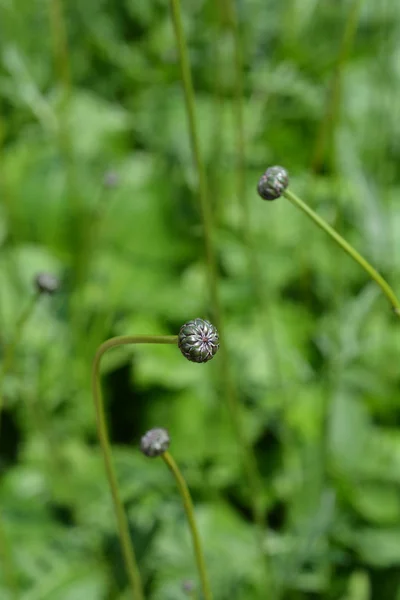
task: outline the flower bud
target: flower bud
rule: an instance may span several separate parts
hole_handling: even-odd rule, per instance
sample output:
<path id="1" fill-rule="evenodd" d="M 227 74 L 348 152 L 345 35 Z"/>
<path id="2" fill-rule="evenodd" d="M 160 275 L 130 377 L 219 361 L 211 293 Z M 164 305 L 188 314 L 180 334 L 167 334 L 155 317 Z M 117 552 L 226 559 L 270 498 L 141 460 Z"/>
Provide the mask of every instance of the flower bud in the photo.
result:
<path id="1" fill-rule="evenodd" d="M 257 188 L 258 193 L 264 200 L 273 200 L 279 198 L 288 186 L 289 182 L 288 172 L 284 167 L 278 166 L 273 166 L 268 168 L 259 180 Z"/>
<path id="2" fill-rule="evenodd" d="M 119 183 L 119 176 L 117 172 L 113 170 L 109 170 L 104 174 L 103 181 L 103 186 L 108 189 L 111 189 L 117 187 Z"/>
<path id="3" fill-rule="evenodd" d="M 60 283 L 58 278 L 50 273 L 42 272 L 44 273 L 38 273 L 35 278 L 35 285 L 38 293 L 54 294 L 59 288 Z"/>
<path id="4" fill-rule="evenodd" d="M 142 453 L 151 458 L 160 456 L 167 450 L 170 444 L 170 439 L 169 434 L 167 430 L 163 428 L 154 428 L 145 433 L 141 439 L 140 448 Z"/>
<path id="5" fill-rule="evenodd" d="M 191 595 L 195 590 L 195 585 L 193 581 L 189 579 L 182 581 L 182 591 L 188 595 Z"/>
<path id="6" fill-rule="evenodd" d="M 207 320 L 196 318 L 183 325 L 179 331 L 178 340 L 178 345 L 183 355 L 190 361 L 200 363 L 206 362 L 213 358 L 219 348 L 219 337 L 217 329 Z"/>

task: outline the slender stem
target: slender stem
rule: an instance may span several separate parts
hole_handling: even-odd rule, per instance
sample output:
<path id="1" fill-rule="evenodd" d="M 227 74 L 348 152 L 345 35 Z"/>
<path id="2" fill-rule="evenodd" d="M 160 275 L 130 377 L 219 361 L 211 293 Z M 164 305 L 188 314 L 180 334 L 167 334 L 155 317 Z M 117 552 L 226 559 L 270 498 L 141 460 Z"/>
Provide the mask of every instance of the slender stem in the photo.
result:
<path id="1" fill-rule="evenodd" d="M 16 567 L 14 563 L 10 545 L 8 537 L 1 524 L 0 525 L 0 555 L 2 562 L 4 577 L 10 592 L 10 598 L 13 600 L 18 600 L 19 596 L 19 588 Z"/>
<path id="2" fill-rule="evenodd" d="M 400 303 L 393 290 L 387 282 L 369 262 L 357 251 L 339 234 L 317 214 L 297 196 L 289 190 L 285 190 L 283 194 L 290 201 L 304 212 L 323 230 L 336 241 L 338 245 L 362 267 L 377 284 L 385 295 L 392 306 L 396 314 L 400 317 Z"/>
<path id="3" fill-rule="evenodd" d="M 184 508 L 191 532 L 193 546 L 198 569 L 203 593 L 204 600 L 212 600 L 212 593 L 208 579 L 207 572 L 199 535 L 195 519 L 193 503 L 190 494 L 187 484 L 175 461 L 169 452 L 167 451 L 161 455 L 161 456 L 174 476 L 183 502 Z"/>
<path id="4" fill-rule="evenodd" d="M 92 389 L 95 408 L 99 440 L 101 445 L 106 472 L 113 500 L 123 554 L 134 600 L 144 600 L 144 596 L 140 574 L 129 532 L 128 520 L 120 496 L 115 469 L 113 464 L 107 427 L 103 400 L 100 383 L 100 362 L 104 353 L 111 348 L 128 344 L 177 344 L 177 336 L 119 336 L 110 339 L 101 344 L 98 348 L 95 355 L 92 372 Z"/>
<path id="5" fill-rule="evenodd" d="M 12 368 L 16 348 L 23 332 L 24 327 L 33 311 L 40 296 L 37 292 L 32 298 L 30 302 L 20 316 L 18 320 L 12 341 L 6 349 L 0 377 L 0 421 L 4 403 L 3 401 L 2 388 L 4 379 L 7 374 Z M 5 574 L 5 578 L 11 594 L 11 597 L 15 600 L 18 598 L 18 585 L 15 565 L 13 563 L 13 558 L 11 548 L 7 536 L 0 523 L 0 554 L 2 558 Z"/>
<path id="6" fill-rule="evenodd" d="M 188 56 L 188 51 L 182 24 L 180 0 L 170 0 L 170 4 L 179 58 L 192 151 L 198 177 L 199 197 L 203 226 L 203 232 L 208 273 L 208 283 L 210 300 L 216 326 L 223 340 L 223 318 L 217 281 L 217 266 L 215 248 L 213 241 L 213 217 L 208 192 L 205 167 L 201 156 L 199 138 L 196 122 L 194 92 Z M 250 491 L 253 518 L 262 532 L 265 526 L 264 512 L 261 499 L 262 481 L 253 450 L 247 441 L 243 428 L 240 416 L 240 406 L 237 398 L 236 387 L 232 379 L 228 355 L 225 343 L 221 343 L 220 352 L 221 378 L 226 402 L 233 426 L 235 436 L 243 458 L 243 464 Z"/>
<path id="7" fill-rule="evenodd" d="M 29 303 L 21 314 L 17 322 L 13 338 L 5 350 L 2 368 L 0 374 L 0 420 L 1 418 L 1 413 L 4 405 L 2 391 L 3 383 L 6 376 L 12 369 L 16 349 L 23 333 L 24 328 L 34 310 L 35 307 L 40 297 L 40 293 L 35 293 Z"/>
<path id="8" fill-rule="evenodd" d="M 217 286 L 217 275 L 215 251 L 212 239 L 213 233 L 213 217 L 207 188 L 206 173 L 201 154 L 196 121 L 194 92 L 186 42 L 182 24 L 181 15 L 180 0 L 170 0 L 171 11 L 172 15 L 176 41 L 178 48 L 179 58 L 189 130 L 192 151 L 198 177 L 199 197 L 201 213 L 203 224 L 203 232 L 205 247 L 206 258 L 208 269 L 208 279 L 210 299 L 216 314 L 220 304 Z M 218 323 L 216 323 L 217 328 L 220 329 Z"/>
<path id="9" fill-rule="evenodd" d="M 320 125 L 316 140 L 312 163 L 312 169 L 315 173 L 319 171 L 324 160 L 327 144 L 331 135 L 338 116 L 341 98 L 342 82 L 342 75 L 346 61 L 350 53 L 357 29 L 360 11 L 363 0 L 354 0 L 347 17 L 338 55 L 337 62 L 330 87 L 325 115 Z"/>

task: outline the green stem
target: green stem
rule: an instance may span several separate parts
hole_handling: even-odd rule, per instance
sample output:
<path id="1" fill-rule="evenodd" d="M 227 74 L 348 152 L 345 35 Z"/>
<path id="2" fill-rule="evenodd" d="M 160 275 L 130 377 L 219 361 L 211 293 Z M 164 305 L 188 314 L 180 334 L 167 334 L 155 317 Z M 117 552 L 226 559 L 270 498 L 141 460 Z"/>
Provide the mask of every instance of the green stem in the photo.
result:
<path id="1" fill-rule="evenodd" d="M 174 476 L 181 496 L 191 533 L 193 546 L 202 588 L 204 600 L 212 600 L 212 593 L 208 579 L 207 572 L 199 535 L 195 519 L 193 503 L 190 494 L 187 484 L 175 461 L 168 451 L 167 451 L 161 455 L 161 456 Z"/>
<path id="2" fill-rule="evenodd" d="M 3 364 L 0 376 L 0 421 L 4 404 L 3 400 L 2 389 L 5 376 L 9 373 L 12 368 L 16 349 L 21 338 L 24 327 L 32 313 L 41 294 L 37 293 L 32 298 L 30 302 L 20 316 L 16 325 L 13 339 L 5 351 Z M 0 552 L 4 569 L 5 579 L 13 600 L 17 600 L 19 595 L 17 573 L 17 569 L 13 562 L 13 556 L 8 538 L 0 523 Z"/>
<path id="3" fill-rule="evenodd" d="M 299 208 L 324 231 L 335 240 L 338 245 L 361 266 L 378 285 L 392 306 L 396 314 L 400 317 L 400 303 L 393 290 L 387 282 L 369 262 L 357 251 L 338 233 L 296 195 L 289 190 L 285 190 L 283 194 L 286 198 Z"/>
<path id="4" fill-rule="evenodd" d="M 17 572 L 14 563 L 10 545 L 6 533 L 0 524 L 0 555 L 2 562 L 4 577 L 8 588 L 10 592 L 10 597 L 13 600 L 18 600 L 19 594 L 17 575 Z"/>
<path id="5" fill-rule="evenodd" d="M 5 350 L 2 368 L 0 374 L 0 419 L 4 403 L 3 400 L 2 389 L 4 380 L 6 376 L 11 370 L 14 362 L 15 352 L 21 338 L 25 326 L 34 310 L 35 307 L 40 297 L 40 293 L 37 292 L 21 314 L 17 322 L 13 338 Z"/>
<path id="6" fill-rule="evenodd" d="M 199 140 L 196 123 L 195 105 L 194 92 L 186 42 L 182 24 L 181 15 L 180 0 L 170 0 L 171 10 L 177 46 L 178 46 L 179 60 L 185 100 L 186 111 L 188 122 L 191 145 L 194 160 L 198 177 L 199 196 L 200 206 L 203 224 L 203 230 L 206 258 L 208 268 L 209 280 L 208 282 L 211 302 L 216 312 L 218 312 L 219 300 L 219 296 L 217 288 L 217 277 L 216 260 L 214 248 L 212 240 L 213 230 L 213 220 L 211 206 L 209 200 L 205 170 L 201 155 Z M 218 323 L 216 323 L 217 328 L 220 329 Z"/>
<path id="7" fill-rule="evenodd" d="M 110 339 L 101 344 L 98 348 L 95 355 L 92 372 L 92 390 L 96 413 L 98 434 L 103 456 L 107 476 L 113 500 L 118 527 L 121 545 L 134 600 L 144 600 L 144 596 L 140 574 L 129 532 L 128 520 L 120 497 L 115 469 L 113 464 L 102 395 L 100 381 L 100 362 L 103 354 L 113 347 L 129 344 L 177 344 L 178 336 L 119 336 Z"/>
<path id="8" fill-rule="evenodd" d="M 201 156 L 199 138 L 196 123 L 194 92 L 188 56 L 188 51 L 182 24 L 180 0 L 170 0 L 170 4 L 179 58 L 192 151 L 198 177 L 199 196 L 203 227 L 203 232 L 208 273 L 208 283 L 210 300 L 214 315 L 215 323 L 223 340 L 223 320 L 217 280 L 216 256 L 213 241 L 213 217 L 207 187 L 205 167 Z M 235 436 L 243 458 L 243 464 L 250 491 L 253 518 L 259 527 L 261 533 L 265 527 L 264 511 L 261 502 L 262 481 L 254 453 L 246 438 L 240 417 L 240 407 L 238 402 L 235 384 L 232 379 L 229 363 L 229 358 L 225 344 L 221 342 L 220 353 L 221 377 L 225 398 L 232 422 Z"/>
<path id="9" fill-rule="evenodd" d="M 357 29 L 358 20 L 363 0 L 353 0 L 346 22 L 341 42 L 335 70 L 333 76 L 329 92 L 327 105 L 325 114 L 320 126 L 316 139 L 315 147 L 313 155 L 312 166 L 313 172 L 318 173 L 325 158 L 327 143 L 332 134 L 334 126 L 338 116 L 340 106 L 342 85 L 342 76 L 345 64 L 351 50 Z"/>

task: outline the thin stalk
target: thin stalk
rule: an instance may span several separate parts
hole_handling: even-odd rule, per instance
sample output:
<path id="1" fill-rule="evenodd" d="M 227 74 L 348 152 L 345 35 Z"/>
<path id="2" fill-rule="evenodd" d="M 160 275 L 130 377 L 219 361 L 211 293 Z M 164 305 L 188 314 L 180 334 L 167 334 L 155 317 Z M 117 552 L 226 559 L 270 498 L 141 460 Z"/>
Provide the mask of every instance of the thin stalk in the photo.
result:
<path id="1" fill-rule="evenodd" d="M 261 313 L 262 338 L 265 345 L 265 355 L 270 359 L 278 384 L 286 398 L 286 405 L 288 399 L 286 394 L 279 353 L 277 346 L 273 316 L 270 305 L 266 300 L 263 283 L 263 274 L 253 242 L 251 215 L 246 188 L 246 142 L 244 116 L 244 107 L 243 54 L 236 8 L 234 0 L 225 0 L 226 11 L 228 16 L 234 48 L 235 86 L 234 94 L 237 167 L 237 188 L 238 196 L 241 206 L 241 212 L 242 234 L 247 256 L 248 267 L 255 298 Z"/>
<path id="2" fill-rule="evenodd" d="M 287 189 L 282 193 L 289 201 L 299 208 L 336 242 L 346 253 L 362 267 L 381 289 L 384 294 L 392 306 L 395 313 L 400 317 L 400 303 L 392 288 L 373 266 L 339 234 L 317 214 L 296 195 Z"/>
<path id="3" fill-rule="evenodd" d="M 97 428 L 107 476 L 112 496 L 118 527 L 121 545 L 134 600 L 144 600 L 144 596 L 141 578 L 130 535 L 127 517 L 121 500 L 115 470 L 113 463 L 107 427 L 103 400 L 100 382 L 100 362 L 104 353 L 114 347 L 130 344 L 177 344 L 178 336 L 119 336 L 110 339 L 101 344 L 98 348 L 95 355 L 92 372 L 92 391 L 96 414 Z"/>
<path id="4" fill-rule="evenodd" d="M 63 8 L 63 0 L 49 0 L 49 9 L 50 31 L 52 39 L 53 51 L 56 74 L 60 85 L 62 94 L 61 98 L 59 118 L 59 142 L 61 155 L 65 163 L 67 180 L 68 194 L 71 204 L 71 208 L 76 209 L 78 201 L 74 183 L 74 175 L 72 165 L 72 144 L 69 132 L 68 120 L 69 118 L 69 108 L 72 88 L 67 37 L 67 31 Z"/>
<path id="5" fill-rule="evenodd" d="M 204 600 L 212 600 L 212 594 L 207 574 L 205 562 L 195 518 L 193 504 L 188 487 L 184 478 L 171 454 L 167 451 L 160 455 L 172 473 L 175 479 L 181 496 L 189 526 L 192 538 L 193 547 L 203 593 Z"/>
<path id="6" fill-rule="evenodd" d="M 40 293 L 38 292 L 33 295 L 31 300 L 24 310 L 21 314 L 17 322 L 13 338 L 5 350 L 2 368 L 0 374 L 0 419 L 4 401 L 3 403 L 2 389 L 4 380 L 7 374 L 12 370 L 16 349 L 23 333 L 24 328 L 34 310 L 35 307 L 40 297 Z"/>
<path id="7" fill-rule="evenodd" d="M 208 284 L 210 300 L 216 326 L 220 333 L 221 339 L 223 339 L 223 320 L 217 280 L 216 254 L 213 239 L 214 228 L 213 217 L 207 186 L 205 167 L 201 156 L 199 138 L 196 121 L 194 92 L 188 56 L 188 51 L 182 24 L 180 0 L 170 0 L 171 11 L 179 58 L 182 79 L 192 152 L 198 178 L 199 197 L 208 274 Z M 265 527 L 264 511 L 261 502 L 262 482 L 254 453 L 246 438 L 240 417 L 240 408 L 237 398 L 235 385 L 232 379 L 228 356 L 225 344 L 221 343 L 220 353 L 221 379 L 226 401 L 231 418 L 235 435 L 243 458 L 243 464 L 250 491 L 253 517 L 261 532 Z"/>
<path id="8" fill-rule="evenodd" d="M 3 568 L 4 578 L 10 593 L 10 598 L 13 600 L 18 600 L 19 596 L 19 592 L 16 568 L 14 564 L 13 558 L 8 538 L 1 524 L 0 527 L 0 555 Z"/>
<path id="9" fill-rule="evenodd" d="M 357 29 L 360 12 L 363 0 L 353 0 L 346 22 L 341 42 L 336 65 L 330 87 L 325 114 L 318 130 L 312 162 L 312 168 L 313 172 L 318 172 L 324 160 L 327 144 L 332 134 L 335 123 L 337 119 L 341 100 L 343 71 L 352 47 Z"/>

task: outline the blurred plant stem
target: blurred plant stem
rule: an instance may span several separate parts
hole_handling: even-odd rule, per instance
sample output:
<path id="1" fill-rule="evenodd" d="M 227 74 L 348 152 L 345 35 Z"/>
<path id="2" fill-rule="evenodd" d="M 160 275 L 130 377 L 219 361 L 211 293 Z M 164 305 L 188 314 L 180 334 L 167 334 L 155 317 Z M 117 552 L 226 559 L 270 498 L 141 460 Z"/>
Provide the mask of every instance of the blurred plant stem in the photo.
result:
<path id="1" fill-rule="evenodd" d="M 208 282 L 210 305 L 216 326 L 219 331 L 222 340 L 220 354 L 221 376 L 222 387 L 232 422 L 234 431 L 248 482 L 250 499 L 254 521 L 258 525 L 260 536 L 265 530 L 265 520 L 262 493 L 262 482 L 255 455 L 251 446 L 247 441 L 240 415 L 240 407 L 237 397 L 235 384 L 232 378 L 228 355 L 223 335 L 224 329 L 223 318 L 218 288 L 215 245 L 213 238 L 214 234 L 213 215 L 208 193 L 205 169 L 201 156 L 199 139 L 196 122 L 194 93 L 186 42 L 182 24 L 180 0 L 170 0 L 171 13 L 173 22 L 179 58 L 192 151 L 198 178 L 198 187 L 208 274 Z"/>
<path id="2" fill-rule="evenodd" d="M 235 99 L 234 103 L 235 113 L 236 155 L 237 194 L 241 208 L 241 229 L 242 237 L 246 251 L 248 267 L 254 294 L 261 314 L 262 337 L 266 355 L 272 365 L 272 371 L 276 373 L 278 386 L 284 389 L 284 385 L 280 359 L 275 337 L 273 317 L 269 304 L 266 300 L 263 285 L 263 273 L 258 260 L 256 250 L 254 246 L 250 207 L 246 190 L 246 141 L 244 119 L 244 92 L 242 47 L 236 9 L 234 0 L 222 0 L 225 8 L 225 14 L 229 24 L 234 47 L 235 75 Z"/>
<path id="3" fill-rule="evenodd" d="M 332 144 L 332 137 L 335 125 L 338 118 L 342 92 L 342 86 L 343 72 L 352 47 L 357 29 L 361 7 L 363 0 L 353 0 L 346 22 L 340 46 L 335 69 L 331 82 L 324 116 L 321 122 L 318 130 L 312 159 L 311 170 L 315 173 L 320 172 L 327 155 L 331 156 L 329 150 Z"/>
<path id="4" fill-rule="evenodd" d="M 205 562 L 195 518 L 193 503 L 190 494 L 187 484 L 175 461 L 169 452 L 167 451 L 160 455 L 172 473 L 175 479 L 182 499 L 191 534 L 193 547 L 200 579 L 204 600 L 212 600 L 212 594 L 207 574 Z"/>
<path id="5" fill-rule="evenodd" d="M 395 313 L 400 317 L 400 303 L 392 288 L 371 264 L 356 250 L 339 234 L 327 223 L 296 195 L 287 189 L 282 193 L 287 199 L 300 209 L 320 228 L 324 231 L 350 256 L 362 267 L 381 289 L 384 294 L 392 306 Z"/>
<path id="6" fill-rule="evenodd" d="M 2 525 L 2 515 L 0 515 L 0 554 L 2 566 L 2 570 L 6 584 L 10 593 L 10 600 L 18 600 L 19 596 L 19 592 L 16 568 L 14 564 L 11 548 L 6 534 Z"/>
<path id="7" fill-rule="evenodd" d="M 276 382 L 282 393 L 285 405 L 289 405 L 276 338 L 274 322 L 274 318 L 270 304 L 266 300 L 263 280 L 265 276 L 259 262 L 255 246 L 251 218 L 251 212 L 246 187 L 246 146 L 244 102 L 243 55 L 242 44 L 236 6 L 234 0 L 220 0 L 224 8 L 223 13 L 229 27 L 233 44 L 234 64 L 234 110 L 236 161 L 236 183 L 237 195 L 241 210 L 241 234 L 246 253 L 248 271 L 255 299 L 260 312 L 260 326 L 262 341 L 268 366 L 276 376 Z M 275 598 L 279 598 L 279 590 L 275 589 L 274 594 Z M 285 427 L 284 438 L 289 433 Z"/>
<path id="8" fill-rule="evenodd" d="M 98 348 L 95 355 L 92 372 L 92 391 L 96 414 L 97 427 L 107 476 L 113 500 L 118 527 L 121 545 L 134 600 L 144 600 L 144 596 L 141 578 L 129 531 L 129 526 L 126 514 L 124 510 L 118 487 L 117 479 L 112 459 L 111 451 L 105 415 L 104 405 L 100 382 L 100 362 L 103 354 L 112 348 L 124 345 L 137 344 L 177 344 L 178 336 L 119 336 L 110 339 L 101 344 Z"/>
<path id="9" fill-rule="evenodd" d="M 3 360 L 0 373 L 0 423 L 1 421 L 1 415 L 4 403 L 3 398 L 3 385 L 6 375 L 12 370 L 16 349 L 23 334 L 24 328 L 35 308 L 41 295 L 40 292 L 36 292 L 32 297 L 25 309 L 21 314 L 17 322 L 13 337 L 10 343 L 6 347 L 4 351 Z"/>
<path id="10" fill-rule="evenodd" d="M 49 17 L 56 76 L 60 87 L 61 93 L 57 114 L 59 152 L 64 165 L 65 172 L 66 194 L 69 203 L 70 211 L 66 231 L 70 246 L 72 258 L 72 289 L 78 288 L 82 278 L 85 233 L 87 222 L 86 215 L 82 213 L 79 192 L 76 180 L 76 172 L 72 139 L 70 133 L 70 111 L 72 88 L 66 22 L 64 12 L 63 0 L 49 0 Z M 77 331 L 77 324 L 79 308 L 73 304 L 70 308 L 73 330 Z"/>
<path id="11" fill-rule="evenodd" d="M 71 93 L 71 80 L 66 26 L 63 9 L 63 4 L 62 0 L 49 0 L 49 15 L 53 49 L 55 68 L 61 91 L 61 98 L 58 115 L 59 139 L 60 151 L 65 164 L 67 187 L 67 192 L 71 205 L 71 210 L 75 211 L 78 204 L 78 197 L 76 193 L 74 181 L 72 144 L 69 132 L 69 112 Z"/>

